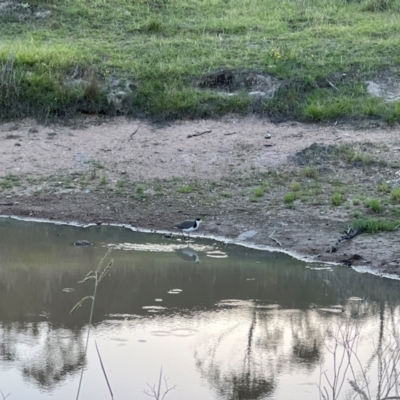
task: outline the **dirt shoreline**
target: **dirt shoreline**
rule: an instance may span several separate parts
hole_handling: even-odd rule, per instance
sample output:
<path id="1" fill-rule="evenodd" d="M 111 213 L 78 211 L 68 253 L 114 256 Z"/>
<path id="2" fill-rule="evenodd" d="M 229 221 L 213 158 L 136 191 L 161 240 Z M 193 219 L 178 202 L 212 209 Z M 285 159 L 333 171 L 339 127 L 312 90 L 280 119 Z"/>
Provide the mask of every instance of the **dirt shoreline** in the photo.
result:
<path id="1" fill-rule="evenodd" d="M 64 125 L 40 125 L 31 120 L 0 124 L 0 138 L 2 153 L 0 159 L 0 215 L 48 219 L 67 222 L 128 224 L 140 228 L 173 231 L 173 224 L 188 217 L 202 216 L 204 222 L 198 234 L 224 237 L 285 250 L 317 261 L 344 263 L 352 267 L 366 266 L 376 274 L 400 276 L 400 231 L 363 234 L 341 244 L 335 253 L 329 251 L 356 213 L 395 220 L 400 207 L 390 199 L 390 193 L 383 193 L 376 188 L 382 182 L 388 182 L 390 188 L 400 186 L 398 162 L 400 158 L 400 129 L 380 127 L 364 129 L 338 125 L 326 126 L 291 123 L 276 124 L 258 118 L 230 116 L 219 120 L 187 121 L 158 126 L 143 121 L 118 118 L 83 117 Z M 376 215 L 362 202 L 370 196 L 381 198 L 383 210 Z M 283 201 L 294 181 L 301 187 L 298 199 L 290 203 Z M 355 158 L 349 160 L 339 159 L 331 149 L 354 149 Z M 334 192 L 343 193 L 344 203 L 334 208 L 331 197 Z M 316 176 L 303 174 L 307 166 L 318 172 Z M 255 196 L 255 190 L 262 187 L 265 192 Z"/>

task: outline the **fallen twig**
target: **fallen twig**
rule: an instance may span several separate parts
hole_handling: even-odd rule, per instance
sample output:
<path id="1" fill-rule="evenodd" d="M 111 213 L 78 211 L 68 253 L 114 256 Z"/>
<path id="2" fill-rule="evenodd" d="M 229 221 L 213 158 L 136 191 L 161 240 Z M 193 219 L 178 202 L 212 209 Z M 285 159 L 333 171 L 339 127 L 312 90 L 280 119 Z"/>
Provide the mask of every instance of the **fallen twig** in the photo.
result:
<path id="1" fill-rule="evenodd" d="M 282 247 L 282 245 L 278 240 L 273 237 L 273 236 L 275 232 L 275 230 L 274 230 L 269 237 L 269 238 L 275 242 L 281 247 Z"/>
<path id="2" fill-rule="evenodd" d="M 339 89 L 331 82 L 327 79 L 326 78 L 326 82 L 332 87 L 336 90 L 339 91 Z"/>
<path id="3" fill-rule="evenodd" d="M 188 135 L 187 138 L 190 138 L 203 135 L 204 134 L 213 132 L 211 131 L 213 130 L 209 130 L 201 132 L 197 132 L 194 134 Z"/>
<path id="4" fill-rule="evenodd" d="M 223 134 L 226 136 L 235 134 L 238 132 L 232 132 L 228 133 Z"/>
<path id="5" fill-rule="evenodd" d="M 140 127 L 139 125 L 136 130 L 131 134 L 129 139 L 128 140 L 128 141 L 132 140 L 134 135 L 136 134 Z"/>
<path id="6" fill-rule="evenodd" d="M 66 149 L 71 150 L 71 148 L 60 144 L 52 143 L 56 146 L 66 148 Z"/>

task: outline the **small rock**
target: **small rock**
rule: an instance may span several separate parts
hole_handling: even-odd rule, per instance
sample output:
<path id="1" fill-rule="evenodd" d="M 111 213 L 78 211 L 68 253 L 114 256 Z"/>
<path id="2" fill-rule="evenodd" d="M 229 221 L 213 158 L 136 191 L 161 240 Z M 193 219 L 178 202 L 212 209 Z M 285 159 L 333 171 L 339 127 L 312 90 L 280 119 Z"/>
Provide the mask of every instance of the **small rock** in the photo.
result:
<path id="1" fill-rule="evenodd" d="M 357 168 L 362 168 L 364 165 L 362 161 L 356 161 L 352 163 L 352 167 Z"/>
<path id="2" fill-rule="evenodd" d="M 268 133 L 264 136 L 265 138 L 266 139 L 271 139 L 271 135 Z"/>
<path id="3" fill-rule="evenodd" d="M 90 246 L 94 245 L 90 242 L 86 240 L 79 240 L 75 242 L 72 244 L 75 246 Z"/>

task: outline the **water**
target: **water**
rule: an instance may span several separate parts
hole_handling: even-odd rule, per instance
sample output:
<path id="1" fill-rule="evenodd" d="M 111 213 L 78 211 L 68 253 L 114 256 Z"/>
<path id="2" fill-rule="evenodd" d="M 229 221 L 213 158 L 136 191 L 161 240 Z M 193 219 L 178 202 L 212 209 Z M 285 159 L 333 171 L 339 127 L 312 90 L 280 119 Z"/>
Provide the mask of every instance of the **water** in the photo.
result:
<path id="1" fill-rule="evenodd" d="M 178 241 L 157 235 L 136 233 L 123 228 L 103 226 L 86 228 L 0 219 L 0 391 L 10 399 L 70 399 L 76 397 L 82 365 L 84 370 L 80 399 L 109 399 L 110 395 L 95 346 L 95 340 L 116 399 L 147 399 L 153 385 L 158 384 L 160 368 L 170 390 L 165 399 L 193 400 L 224 399 L 320 399 L 318 385 L 332 397 L 333 385 L 338 399 L 346 399 L 348 394 L 356 395 L 348 381 L 355 380 L 373 398 L 392 379 L 391 396 L 397 392 L 397 374 L 390 362 L 396 363 L 399 355 L 397 331 L 399 318 L 400 282 L 357 273 L 343 267 L 329 267 L 301 262 L 283 254 L 265 252 L 198 238 L 188 246 Z M 77 283 L 96 267 L 110 247 L 113 265 L 98 286 L 87 355 L 84 356 L 91 302 L 88 298 L 71 316 L 70 309 L 84 297 L 93 294 L 94 280 Z M 90 247 L 71 246 L 74 241 L 85 239 L 93 243 Z M 378 374 L 379 365 L 389 365 L 385 374 Z M 351 357 L 351 369 L 344 354 L 344 345 Z M 344 386 L 338 391 L 344 376 Z M 163 379 L 162 391 L 167 390 Z"/>

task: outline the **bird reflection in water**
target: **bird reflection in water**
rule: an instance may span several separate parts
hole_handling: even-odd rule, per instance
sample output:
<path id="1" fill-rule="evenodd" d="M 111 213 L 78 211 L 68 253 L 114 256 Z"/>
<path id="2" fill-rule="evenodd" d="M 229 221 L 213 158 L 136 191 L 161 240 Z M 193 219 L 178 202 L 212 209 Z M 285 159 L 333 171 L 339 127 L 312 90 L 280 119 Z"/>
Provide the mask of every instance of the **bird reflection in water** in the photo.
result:
<path id="1" fill-rule="evenodd" d="M 177 255 L 182 259 L 186 261 L 198 263 L 200 262 L 200 260 L 197 252 L 188 246 L 188 247 L 177 249 L 174 250 Z"/>

